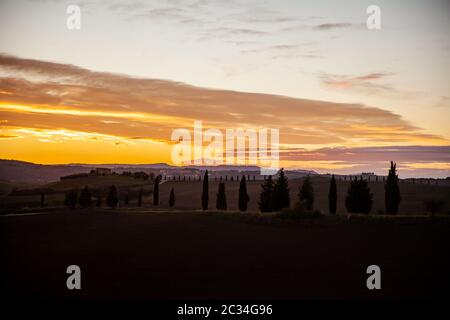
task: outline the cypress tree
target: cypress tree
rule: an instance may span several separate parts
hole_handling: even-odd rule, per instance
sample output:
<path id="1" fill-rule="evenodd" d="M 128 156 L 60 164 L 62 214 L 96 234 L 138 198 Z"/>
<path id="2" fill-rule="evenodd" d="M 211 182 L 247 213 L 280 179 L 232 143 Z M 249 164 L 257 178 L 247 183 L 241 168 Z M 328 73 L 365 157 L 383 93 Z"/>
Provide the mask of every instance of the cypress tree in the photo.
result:
<path id="1" fill-rule="evenodd" d="M 118 203 L 118 200 L 117 189 L 115 185 L 112 185 L 108 193 L 106 201 L 108 206 L 112 208 L 116 208 Z"/>
<path id="2" fill-rule="evenodd" d="M 303 183 L 303 184 L 300 189 L 299 196 L 300 203 L 304 204 L 307 210 L 312 210 L 314 205 L 314 190 L 309 176 L 307 176 Z"/>
<path id="3" fill-rule="evenodd" d="M 329 192 L 328 196 L 329 204 L 329 210 L 330 214 L 336 214 L 337 202 L 337 189 L 335 177 L 333 174 L 332 177 L 330 181 Z"/>
<path id="4" fill-rule="evenodd" d="M 345 204 L 348 212 L 353 213 L 362 213 L 367 214 L 371 211 L 373 200 L 373 195 L 370 190 L 366 181 L 360 179 L 358 180 L 355 176 L 355 180 L 351 181 L 348 191 Z"/>
<path id="5" fill-rule="evenodd" d="M 396 172 L 396 164 L 392 160 L 390 163 L 390 168 L 386 182 L 384 187 L 385 189 L 385 204 L 386 214 L 394 215 L 398 213 L 399 204 L 401 200 L 401 197 L 398 182 L 398 176 Z"/>
<path id="6" fill-rule="evenodd" d="M 272 211 L 278 211 L 283 208 L 288 208 L 290 205 L 290 197 L 289 193 L 288 180 L 284 172 L 283 167 L 278 171 L 277 178 L 274 184 L 273 194 L 272 201 Z"/>
<path id="7" fill-rule="evenodd" d="M 175 205 L 175 199 L 174 188 L 172 187 L 170 192 L 169 199 L 169 206 L 172 207 Z"/>
<path id="8" fill-rule="evenodd" d="M 201 201 L 203 210 L 207 210 L 208 209 L 209 193 L 208 174 L 208 170 L 206 170 L 204 175 L 202 192 Z"/>
<path id="9" fill-rule="evenodd" d="M 154 184 L 153 195 L 153 204 L 154 206 L 158 206 L 159 204 L 159 185 L 161 177 L 159 174 L 156 178 L 155 176 Z"/>
<path id="10" fill-rule="evenodd" d="M 225 183 L 219 183 L 217 196 L 216 203 L 216 208 L 219 210 L 227 210 L 226 194 L 225 189 Z"/>
<path id="11" fill-rule="evenodd" d="M 247 210 L 247 206 L 249 201 L 249 197 L 247 193 L 246 181 L 245 174 L 240 181 L 239 192 L 239 198 L 238 202 L 239 210 L 241 211 L 245 211 Z"/>
<path id="12" fill-rule="evenodd" d="M 86 185 L 85 188 L 81 191 L 79 199 L 79 203 L 82 208 L 86 208 L 91 206 L 91 194 L 89 189 Z"/>
<path id="13" fill-rule="evenodd" d="M 260 185 L 262 189 L 260 193 L 259 203 L 258 203 L 260 211 L 263 212 L 272 212 L 272 200 L 273 192 L 274 184 L 273 186 L 272 176 L 269 175 L 267 179 L 264 180 L 263 184 Z"/>

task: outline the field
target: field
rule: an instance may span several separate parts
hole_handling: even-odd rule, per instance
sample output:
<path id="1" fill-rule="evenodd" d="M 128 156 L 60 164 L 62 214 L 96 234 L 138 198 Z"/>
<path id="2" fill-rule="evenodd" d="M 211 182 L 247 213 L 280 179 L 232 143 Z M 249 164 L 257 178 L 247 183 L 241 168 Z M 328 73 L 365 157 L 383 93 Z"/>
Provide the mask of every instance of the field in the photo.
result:
<path id="1" fill-rule="evenodd" d="M 450 265 L 448 257 L 450 250 L 450 224 L 447 217 L 436 218 L 424 217 L 416 220 L 408 218 L 391 218 L 381 223 L 344 223 L 344 218 L 329 224 L 331 217 L 324 217 L 322 222 L 313 225 L 252 223 L 245 219 L 226 217 L 246 214 L 218 214 L 195 211 L 153 211 L 149 209 L 82 210 L 47 212 L 31 215 L 9 215 L 0 217 L 2 274 L 2 290 L 9 298 L 59 298 L 70 299 L 99 298 L 184 299 L 208 298 L 213 299 L 304 299 L 319 298 L 332 299 L 355 298 L 449 298 L 448 284 Z M 66 290 L 66 267 L 73 264 L 81 267 L 82 290 Z M 380 265 L 382 290 L 369 291 L 366 287 L 366 267 L 373 264 Z"/>
<path id="2" fill-rule="evenodd" d="M 38 188 L 31 189 L 23 195 L 12 195 L 4 194 L 0 196 L 1 212 L 6 213 L 25 207 L 34 208 L 39 207 L 41 189 L 47 189 L 52 191 L 46 193 L 46 206 L 55 207 L 63 206 L 64 192 L 73 188 L 81 189 L 86 185 L 94 189 L 101 189 L 104 200 L 110 185 L 115 184 L 119 189 L 119 205 L 124 206 L 124 194 L 129 194 L 129 207 L 137 206 L 137 194 L 140 187 L 145 190 L 143 202 L 144 207 L 151 207 L 153 186 L 151 182 L 139 180 L 124 176 L 107 176 L 105 177 L 90 177 L 57 182 L 45 185 Z M 431 198 L 444 200 L 445 204 L 440 213 L 445 214 L 450 213 L 450 185 L 423 184 L 400 181 L 400 188 L 402 199 L 399 210 L 399 214 L 408 215 L 424 214 L 423 201 Z M 160 186 L 160 208 L 168 208 L 169 191 L 174 187 L 176 200 L 175 208 L 183 210 L 198 210 L 201 206 L 201 200 L 202 181 L 185 182 L 181 181 L 164 181 Z M 328 213 L 328 197 L 329 179 L 324 177 L 313 177 L 312 181 L 315 192 L 315 208 L 324 213 Z M 384 213 L 384 183 L 372 181 L 369 185 L 374 196 L 374 202 L 371 213 L 375 214 Z M 239 181 L 226 181 L 227 206 L 229 210 L 237 210 Z M 249 211 L 258 212 L 258 200 L 262 181 L 248 181 L 247 186 L 250 198 Z M 346 214 L 345 201 L 349 181 L 343 181 L 337 180 L 337 186 L 338 196 L 337 211 L 342 214 Z M 292 207 L 297 200 L 299 187 L 302 183 L 303 179 L 294 179 L 289 181 L 291 201 Z M 218 182 L 211 178 L 209 182 L 209 207 L 214 210 L 218 186 Z"/>

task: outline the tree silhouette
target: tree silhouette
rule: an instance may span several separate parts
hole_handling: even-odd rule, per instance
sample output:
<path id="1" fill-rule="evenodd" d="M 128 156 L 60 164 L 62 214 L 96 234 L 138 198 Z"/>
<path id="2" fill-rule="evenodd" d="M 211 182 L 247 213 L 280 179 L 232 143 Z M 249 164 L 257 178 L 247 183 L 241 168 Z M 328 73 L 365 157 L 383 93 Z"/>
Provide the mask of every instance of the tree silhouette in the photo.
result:
<path id="1" fill-rule="evenodd" d="M 246 211 L 247 209 L 248 204 L 249 200 L 249 197 L 247 191 L 245 174 L 240 181 L 239 192 L 239 197 L 238 202 L 239 210 L 242 211 Z"/>
<path id="2" fill-rule="evenodd" d="M 139 191 L 138 198 L 138 206 L 141 207 L 142 205 L 143 191 L 142 187 Z"/>
<path id="3" fill-rule="evenodd" d="M 175 199 L 174 188 L 172 187 L 170 192 L 169 199 L 169 206 L 172 207 L 175 205 Z"/>
<path id="4" fill-rule="evenodd" d="M 156 176 L 154 181 L 153 198 L 153 204 L 154 206 L 158 206 L 159 204 L 159 184 L 161 179 L 161 175 L 157 175 L 159 176 Z"/>
<path id="5" fill-rule="evenodd" d="M 282 167 L 277 174 L 277 179 L 274 184 L 272 202 L 272 211 L 278 211 L 283 208 L 288 208 L 290 205 L 290 197 L 289 193 L 288 180 Z"/>
<path id="6" fill-rule="evenodd" d="M 348 212 L 353 213 L 362 213 L 367 214 L 371 211 L 373 200 L 373 195 L 370 190 L 366 181 L 359 179 L 355 178 L 355 180 L 351 181 L 348 191 L 345 204 Z"/>
<path id="7" fill-rule="evenodd" d="M 209 196 L 208 192 L 209 193 L 208 174 L 208 170 L 206 170 L 204 175 L 202 192 L 201 201 L 203 210 L 207 210 L 208 208 Z"/>
<path id="8" fill-rule="evenodd" d="M 312 210 L 314 205 L 314 190 L 309 176 L 307 176 L 302 185 L 299 192 L 299 197 L 300 203 L 304 204 L 306 209 L 308 210 Z"/>
<path id="9" fill-rule="evenodd" d="M 78 191 L 75 189 L 71 189 L 73 190 L 68 191 L 65 196 L 64 204 L 70 208 L 73 209 L 76 207 L 78 195 Z"/>
<path id="10" fill-rule="evenodd" d="M 86 208 L 91 206 L 91 193 L 88 187 L 86 185 L 82 191 L 81 191 L 79 199 L 79 203 L 82 208 Z"/>
<path id="11" fill-rule="evenodd" d="M 332 177 L 330 181 L 329 192 L 328 196 L 329 204 L 329 210 L 330 214 L 336 214 L 337 202 L 337 189 L 335 177 L 333 174 Z"/>
<path id="12" fill-rule="evenodd" d="M 398 182 L 398 176 L 396 173 L 396 164 L 392 160 L 390 164 L 390 169 L 388 175 L 384 188 L 385 188 L 385 206 L 386 214 L 394 215 L 398 213 L 399 204 L 401 200 L 401 197 Z"/>
<path id="13" fill-rule="evenodd" d="M 272 176 L 269 175 L 267 179 L 264 180 L 263 184 L 260 185 L 262 189 L 260 193 L 259 203 L 258 203 L 260 211 L 263 212 L 272 212 L 272 201 L 273 191 L 274 185 L 272 180 Z"/>
<path id="14" fill-rule="evenodd" d="M 115 185 L 112 185 L 110 188 L 106 201 L 108 206 L 112 208 L 116 208 L 118 203 L 118 200 L 117 189 Z"/>
<path id="15" fill-rule="evenodd" d="M 225 183 L 219 183 L 217 196 L 216 203 L 216 208 L 219 210 L 226 210 L 227 208 L 226 196 L 225 189 Z"/>

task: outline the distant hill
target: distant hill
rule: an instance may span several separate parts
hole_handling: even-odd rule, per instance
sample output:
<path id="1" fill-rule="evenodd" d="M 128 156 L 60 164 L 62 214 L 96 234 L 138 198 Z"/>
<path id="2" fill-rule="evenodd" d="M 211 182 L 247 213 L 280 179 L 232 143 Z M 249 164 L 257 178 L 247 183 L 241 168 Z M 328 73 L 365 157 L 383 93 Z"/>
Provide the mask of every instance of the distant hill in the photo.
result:
<path id="1" fill-rule="evenodd" d="M 160 170 L 168 174 L 174 174 L 178 175 L 180 170 L 189 170 L 202 171 L 206 170 L 218 172 L 250 172 L 254 173 L 259 172 L 260 167 L 256 166 L 222 165 L 218 166 L 192 166 L 178 167 L 169 165 L 164 163 L 150 164 L 75 164 L 49 165 L 45 165 L 22 161 L 0 159 L 0 181 L 11 183 L 46 183 L 60 180 L 61 176 L 83 173 L 89 173 L 92 169 L 99 168 L 109 168 L 117 172 L 145 170 Z M 293 170 L 287 172 L 291 176 L 317 175 L 316 171 L 306 170 Z"/>
<path id="2" fill-rule="evenodd" d="M 11 160 L 0 160 L 0 180 L 8 182 L 25 182 L 44 183 L 52 181 L 57 181 L 62 176 L 71 174 L 89 172 L 92 167 L 64 165 L 44 165 L 21 161 Z"/>

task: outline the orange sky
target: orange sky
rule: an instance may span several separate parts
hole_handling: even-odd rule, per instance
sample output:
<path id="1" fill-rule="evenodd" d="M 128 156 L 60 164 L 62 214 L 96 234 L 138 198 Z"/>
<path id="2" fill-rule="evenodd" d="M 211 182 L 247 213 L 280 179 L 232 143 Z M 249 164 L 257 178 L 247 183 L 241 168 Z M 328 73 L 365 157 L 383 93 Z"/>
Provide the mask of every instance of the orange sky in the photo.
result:
<path id="1" fill-rule="evenodd" d="M 341 150 L 344 155 L 357 148 L 385 148 L 380 152 L 390 152 L 389 156 L 395 156 L 389 148 L 418 147 L 411 151 L 401 149 L 403 161 L 406 152 L 410 152 L 404 165 L 407 170 L 430 170 L 446 174 L 449 170 L 448 149 L 439 149 L 430 153 L 429 147 L 449 146 L 449 141 L 441 136 L 429 133 L 411 124 L 390 111 L 358 104 L 349 104 L 297 99 L 273 95 L 206 89 L 169 81 L 135 78 L 122 75 L 95 72 L 69 65 L 22 59 L 3 55 L 0 59 L 0 67 L 13 75 L 0 77 L 1 158 L 22 160 L 40 163 L 147 163 L 163 162 L 171 163 L 170 154 L 173 145 L 170 140 L 172 131 L 177 128 L 192 129 L 194 120 L 202 120 L 204 129 L 218 128 L 224 133 L 227 128 L 275 128 L 280 130 L 281 165 L 323 171 L 357 171 L 367 169 L 383 172 L 385 165 L 382 158 L 370 159 L 370 151 L 360 152 L 358 158 L 337 159 L 329 150 Z M 422 156 L 429 153 L 428 158 Z"/>

